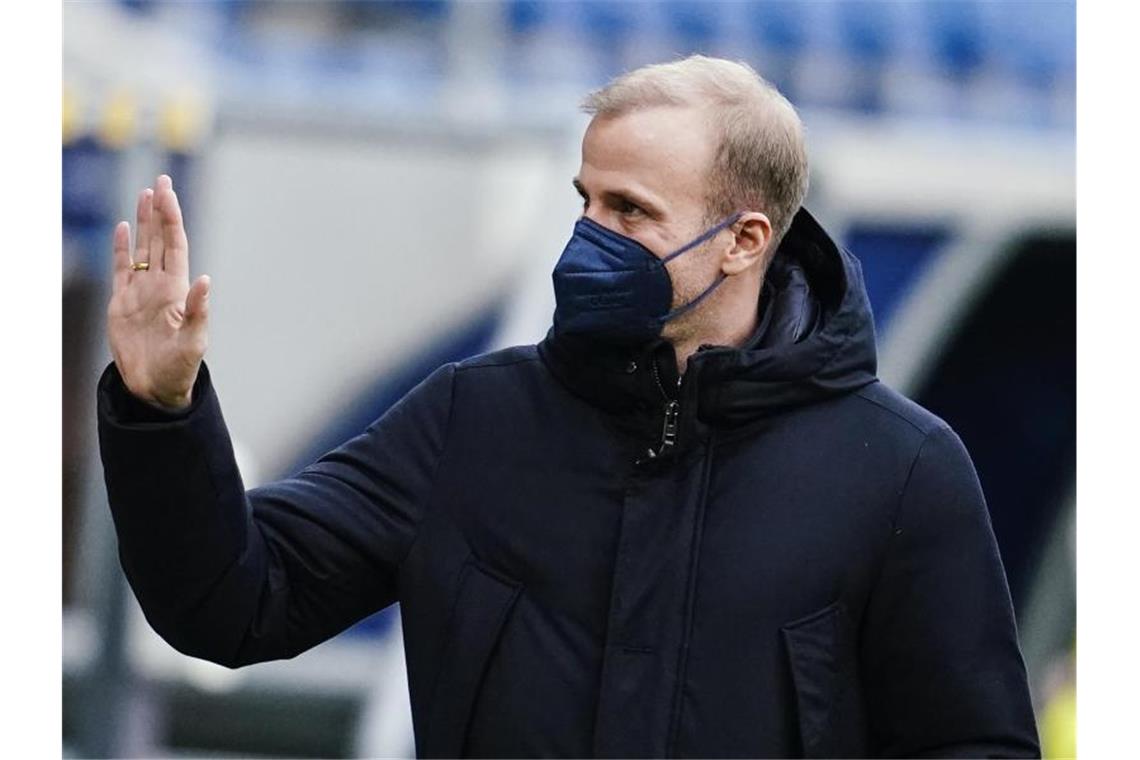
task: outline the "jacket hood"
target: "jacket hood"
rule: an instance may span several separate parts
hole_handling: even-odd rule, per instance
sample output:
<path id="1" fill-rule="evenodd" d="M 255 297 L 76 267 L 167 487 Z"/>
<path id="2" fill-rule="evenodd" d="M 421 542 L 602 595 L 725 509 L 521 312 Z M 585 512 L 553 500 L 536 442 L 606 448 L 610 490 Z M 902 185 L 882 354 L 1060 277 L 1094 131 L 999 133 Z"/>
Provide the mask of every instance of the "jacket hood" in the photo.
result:
<path id="1" fill-rule="evenodd" d="M 698 403 L 697 417 L 704 423 L 717 426 L 733 426 L 852 391 L 876 380 L 877 363 L 873 319 L 859 263 L 851 253 L 839 247 L 806 209 L 800 208 L 766 272 L 759 301 L 760 316 L 757 329 L 743 347 L 703 346 L 690 358 L 684 383 L 685 395 L 694 394 Z M 544 361 L 570 391 L 610 411 L 656 408 L 663 388 L 676 384 L 676 363 L 671 344 L 661 339 L 635 349 L 606 346 L 580 337 L 561 334 L 552 329 L 538 347 Z"/>
<path id="2" fill-rule="evenodd" d="M 759 416 L 822 400 L 860 388 L 876 379 L 877 360 L 873 317 L 858 259 L 838 246 L 807 211 L 799 209 L 766 274 L 760 300 L 761 320 L 753 338 L 742 348 L 715 348 L 700 352 L 695 368 L 699 372 L 698 382 L 701 419 L 712 424 L 738 424 Z"/>

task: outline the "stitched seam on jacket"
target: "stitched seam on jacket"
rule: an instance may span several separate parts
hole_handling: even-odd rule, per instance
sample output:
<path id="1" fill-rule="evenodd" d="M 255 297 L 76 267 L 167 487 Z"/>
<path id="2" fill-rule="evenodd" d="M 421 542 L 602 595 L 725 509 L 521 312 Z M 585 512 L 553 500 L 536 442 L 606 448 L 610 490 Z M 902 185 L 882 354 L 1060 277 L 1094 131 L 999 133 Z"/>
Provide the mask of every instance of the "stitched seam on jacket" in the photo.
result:
<path id="1" fill-rule="evenodd" d="M 863 386 L 855 392 L 856 396 L 862 399 L 866 402 L 882 409 L 910 425 L 918 432 L 926 436 L 939 429 L 939 426 L 929 429 L 925 429 L 913 420 L 899 411 L 877 400 L 863 394 L 863 392 L 869 385 Z"/>
<path id="2" fill-rule="evenodd" d="M 542 360 L 537 356 L 528 356 L 499 362 L 475 363 L 464 366 L 460 363 L 456 363 L 454 368 L 456 373 L 466 371 L 504 367 Z"/>
<path id="3" fill-rule="evenodd" d="M 608 610 L 606 617 L 598 699 L 595 706 L 592 728 L 591 746 L 595 756 L 601 755 L 598 750 L 599 730 L 605 704 L 605 693 L 606 675 L 613 669 L 611 652 L 615 646 L 620 645 L 617 640 L 619 637 L 613 624 L 612 615 L 617 589 L 617 578 L 620 572 L 620 565 L 623 548 L 623 537 L 626 521 L 623 519 L 619 521 L 614 565 L 611 577 Z M 623 510 L 632 488 L 631 477 L 627 475 L 623 486 L 622 497 Z"/>
<path id="4" fill-rule="evenodd" d="M 488 671 L 504 636 L 503 627 L 507 618 L 517 603 L 523 589 L 522 585 L 516 583 L 506 602 L 502 604 L 492 627 L 496 634 L 488 648 L 479 671 L 475 687 L 472 691 L 471 698 L 471 703 L 468 707 L 463 730 L 459 738 L 460 756 L 467 756 L 466 751 L 472 724 L 478 704 L 478 700 L 484 686 Z M 475 572 L 483 572 L 481 563 L 473 560 L 472 565 Z"/>
<path id="5" fill-rule="evenodd" d="M 871 597 L 881 581 L 890 554 L 895 544 L 896 530 L 909 486 L 922 453 L 928 443 L 935 433 L 948 428 L 938 428 L 927 433 L 917 450 L 911 463 L 896 505 L 891 517 L 891 527 L 887 543 L 880 556 L 871 589 L 863 610 L 861 628 L 866 625 L 866 609 L 870 602 Z"/>
<path id="6" fill-rule="evenodd" d="M 927 432 L 915 455 L 910 467 L 896 506 L 892 519 L 892 529 L 897 528 L 904 505 L 905 499 L 919 461 L 923 452 L 932 439 L 940 433 L 949 432 L 949 427 L 941 426 Z"/>
<path id="7" fill-rule="evenodd" d="M 405 562 L 418 542 L 423 532 L 421 528 L 423 523 L 431 512 L 435 502 L 439 479 L 439 471 L 446 454 L 451 437 L 450 433 L 453 414 L 455 391 L 456 368 L 453 363 L 449 387 L 449 394 L 447 420 L 444 426 L 443 439 L 431 478 L 430 490 L 422 505 L 421 512 L 415 526 L 413 539 L 397 564 L 397 575 L 401 572 Z"/>
<path id="8" fill-rule="evenodd" d="M 844 629 L 847 625 L 845 618 L 846 613 L 841 597 L 836 608 L 835 615 L 832 620 L 835 647 L 832 652 L 837 660 L 833 663 L 836 671 L 835 676 L 836 683 L 832 690 L 832 703 L 823 722 L 814 738 L 813 744 L 821 743 L 830 733 L 837 718 L 838 711 L 834 705 L 842 704 L 842 700 L 850 687 L 849 679 L 842 677 L 843 657 L 854 657 L 854 653 L 846 650 L 843 639 Z"/>
<path id="9" fill-rule="evenodd" d="M 451 645 L 453 645 L 456 609 L 460 600 L 467 575 L 474 569 L 473 552 L 469 549 L 468 553 L 460 567 L 457 577 L 455 590 L 449 606 L 449 611 L 444 624 L 442 642 L 432 681 L 430 697 L 427 707 L 425 721 L 425 741 L 429 741 L 433 733 L 434 724 L 437 720 L 435 712 L 439 695 L 439 684 L 442 677 L 445 663 L 444 657 Z"/>
<path id="10" fill-rule="evenodd" d="M 674 695 L 670 718 L 670 724 L 665 756 L 673 758 L 677 738 L 679 734 L 681 710 L 695 606 L 700 559 L 700 544 L 703 537 L 703 530 L 707 505 L 708 492 L 711 486 L 711 472 L 715 440 L 715 431 L 711 431 L 703 467 L 701 492 L 699 496 L 697 513 L 694 517 L 693 539 L 690 558 L 690 575 L 687 586 L 685 615 L 683 636 L 677 671 L 677 682 L 674 688 Z"/>

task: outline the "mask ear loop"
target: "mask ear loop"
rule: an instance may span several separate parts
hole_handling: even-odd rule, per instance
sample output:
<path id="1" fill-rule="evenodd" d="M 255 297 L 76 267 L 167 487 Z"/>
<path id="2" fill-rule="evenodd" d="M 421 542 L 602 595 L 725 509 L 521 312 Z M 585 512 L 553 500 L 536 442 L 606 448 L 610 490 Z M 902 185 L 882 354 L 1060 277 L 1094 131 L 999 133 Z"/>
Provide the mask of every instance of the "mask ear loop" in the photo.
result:
<path id="1" fill-rule="evenodd" d="M 664 264 L 710 239 L 724 229 L 732 225 L 743 215 L 744 211 L 738 211 L 730 216 L 675 252 L 660 260 Z M 716 288 L 724 282 L 726 275 L 720 272 L 714 282 L 695 298 L 689 302 L 670 311 L 659 319 L 663 324 L 677 317 L 694 308 L 714 292 Z"/>
<path id="2" fill-rule="evenodd" d="M 699 295 L 689 302 L 672 310 L 661 318 L 661 322 L 665 323 L 696 307 L 706 298 L 713 293 L 718 286 L 723 283 L 726 277 L 723 273 L 720 273 L 715 281 Z"/>
<path id="3" fill-rule="evenodd" d="M 710 239 L 721 231 L 737 221 L 743 215 L 743 211 L 738 211 L 733 214 L 681 248 L 660 260 L 663 265 Z"/>

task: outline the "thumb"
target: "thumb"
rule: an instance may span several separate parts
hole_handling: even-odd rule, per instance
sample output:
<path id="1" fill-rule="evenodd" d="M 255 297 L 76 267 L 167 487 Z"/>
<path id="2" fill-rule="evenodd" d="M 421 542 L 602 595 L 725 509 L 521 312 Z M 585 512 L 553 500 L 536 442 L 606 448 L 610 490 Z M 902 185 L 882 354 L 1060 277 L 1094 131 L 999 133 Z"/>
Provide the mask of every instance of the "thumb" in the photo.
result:
<path id="1" fill-rule="evenodd" d="M 204 322 L 208 316 L 209 305 L 208 300 L 210 288 L 210 279 L 208 275 L 202 275 L 194 281 L 188 291 L 185 306 L 185 313 L 187 321 L 194 322 Z"/>

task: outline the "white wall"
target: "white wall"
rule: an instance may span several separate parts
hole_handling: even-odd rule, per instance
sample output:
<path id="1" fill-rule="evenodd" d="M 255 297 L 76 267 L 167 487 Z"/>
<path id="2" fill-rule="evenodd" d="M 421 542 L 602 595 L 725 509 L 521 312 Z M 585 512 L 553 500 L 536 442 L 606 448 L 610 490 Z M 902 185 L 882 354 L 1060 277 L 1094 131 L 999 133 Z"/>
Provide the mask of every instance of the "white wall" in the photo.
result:
<path id="1" fill-rule="evenodd" d="M 213 282 L 210 347 L 207 356 L 233 437 L 245 445 L 264 474 L 287 465 L 308 437 L 376 378 L 504 294 L 535 258 L 551 265 L 570 233 L 576 201 L 567 168 L 568 146 L 577 142 L 558 135 L 515 136 L 430 128 L 318 125 L 276 117 L 224 122 L 198 167 L 196 219 L 189 219 L 193 269 L 210 274 Z M 552 202 L 566 218 L 551 224 Z"/>

